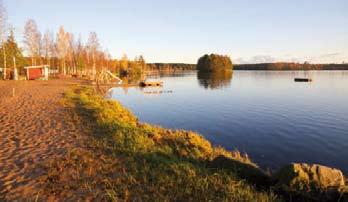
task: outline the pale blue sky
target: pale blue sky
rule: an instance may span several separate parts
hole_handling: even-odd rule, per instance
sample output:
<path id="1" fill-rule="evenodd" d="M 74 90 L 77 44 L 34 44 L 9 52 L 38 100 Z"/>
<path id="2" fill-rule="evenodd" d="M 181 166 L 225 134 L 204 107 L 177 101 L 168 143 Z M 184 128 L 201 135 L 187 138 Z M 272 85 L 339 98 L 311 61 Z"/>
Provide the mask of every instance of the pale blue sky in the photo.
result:
<path id="1" fill-rule="evenodd" d="M 22 41 L 24 23 L 30 18 L 34 19 L 43 32 L 47 29 L 57 31 L 60 25 L 64 25 L 67 31 L 73 32 L 77 37 L 80 33 L 85 41 L 90 31 L 96 31 L 103 47 L 107 48 L 114 57 L 119 57 L 125 52 L 131 57 L 142 54 L 150 62 L 182 62 L 195 63 L 198 57 L 203 54 L 211 52 L 230 55 L 236 63 L 286 61 L 337 62 L 348 61 L 348 0 L 217 0 L 92 0 L 3 0 L 7 9 L 9 22 L 15 27 L 18 41 Z"/>

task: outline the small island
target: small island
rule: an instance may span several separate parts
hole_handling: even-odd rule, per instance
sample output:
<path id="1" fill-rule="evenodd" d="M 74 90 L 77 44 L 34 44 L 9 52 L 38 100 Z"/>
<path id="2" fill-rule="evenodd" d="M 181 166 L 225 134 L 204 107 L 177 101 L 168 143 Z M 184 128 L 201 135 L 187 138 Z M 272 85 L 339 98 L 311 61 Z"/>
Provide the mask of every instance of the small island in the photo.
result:
<path id="1" fill-rule="evenodd" d="M 231 60 L 230 57 L 222 55 L 215 54 L 211 54 L 209 55 L 207 54 L 201 57 L 200 57 L 197 63 L 197 70 L 207 72 L 226 70 L 233 70 L 233 65 Z"/>

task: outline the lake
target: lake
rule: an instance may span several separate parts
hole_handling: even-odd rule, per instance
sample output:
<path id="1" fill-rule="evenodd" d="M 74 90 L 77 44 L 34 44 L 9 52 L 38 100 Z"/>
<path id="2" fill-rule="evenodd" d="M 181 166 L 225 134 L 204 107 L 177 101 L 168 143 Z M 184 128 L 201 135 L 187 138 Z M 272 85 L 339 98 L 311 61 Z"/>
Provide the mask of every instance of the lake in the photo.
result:
<path id="1" fill-rule="evenodd" d="M 298 162 L 317 163 L 338 168 L 348 174 L 348 71 L 234 71 L 233 73 L 203 74 L 191 72 L 149 77 L 154 80 L 158 79 L 164 82 L 164 86 L 160 88 L 114 88 L 111 92 L 111 96 L 133 112 L 141 121 L 159 125 L 167 128 L 192 130 L 200 133 L 215 145 L 220 145 L 230 150 L 236 149 L 249 155 L 261 168 L 274 170 L 287 163 Z M 309 83 L 300 83 L 294 82 L 294 77 L 310 77 L 314 81 Z"/>

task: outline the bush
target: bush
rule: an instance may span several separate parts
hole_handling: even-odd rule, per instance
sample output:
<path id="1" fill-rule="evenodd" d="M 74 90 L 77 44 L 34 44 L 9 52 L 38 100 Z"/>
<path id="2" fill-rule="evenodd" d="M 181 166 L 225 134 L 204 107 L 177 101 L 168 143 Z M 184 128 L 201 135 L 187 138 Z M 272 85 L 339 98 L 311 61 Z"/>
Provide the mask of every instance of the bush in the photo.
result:
<path id="1" fill-rule="evenodd" d="M 230 58 L 227 56 L 219 55 L 215 54 L 211 54 L 209 55 L 207 54 L 199 58 L 197 65 L 197 69 L 200 71 L 205 71 L 212 72 L 210 71 L 228 70 L 232 70 L 233 68 L 232 62 Z"/>

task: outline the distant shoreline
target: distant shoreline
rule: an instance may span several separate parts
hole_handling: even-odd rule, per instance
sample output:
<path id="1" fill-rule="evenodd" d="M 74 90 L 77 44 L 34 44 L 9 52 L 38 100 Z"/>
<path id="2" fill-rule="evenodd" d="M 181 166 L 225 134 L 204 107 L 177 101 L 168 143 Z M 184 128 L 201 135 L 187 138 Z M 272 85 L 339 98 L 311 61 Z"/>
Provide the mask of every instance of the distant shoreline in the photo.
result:
<path id="1" fill-rule="evenodd" d="M 233 64 L 233 70 L 251 70 L 255 71 L 259 70 L 266 71 L 303 71 L 322 70 L 326 71 L 339 70 L 348 70 L 348 64 L 319 64 L 299 63 L 261 63 L 257 64 Z M 196 70 L 196 64 L 173 63 L 147 63 L 148 71 L 174 71 L 181 70 L 179 71 L 186 70 Z"/>
<path id="2" fill-rule="evenodd" d="M 234 70 L 269 70 L 290 71 L 301 71 L 320 70 L 348 70 L 348 64 L 309 64 L 303 63 L 305 64 L 295 63 L 262 63 L 258 64 L 238 64 L 234 65 Z"/>

